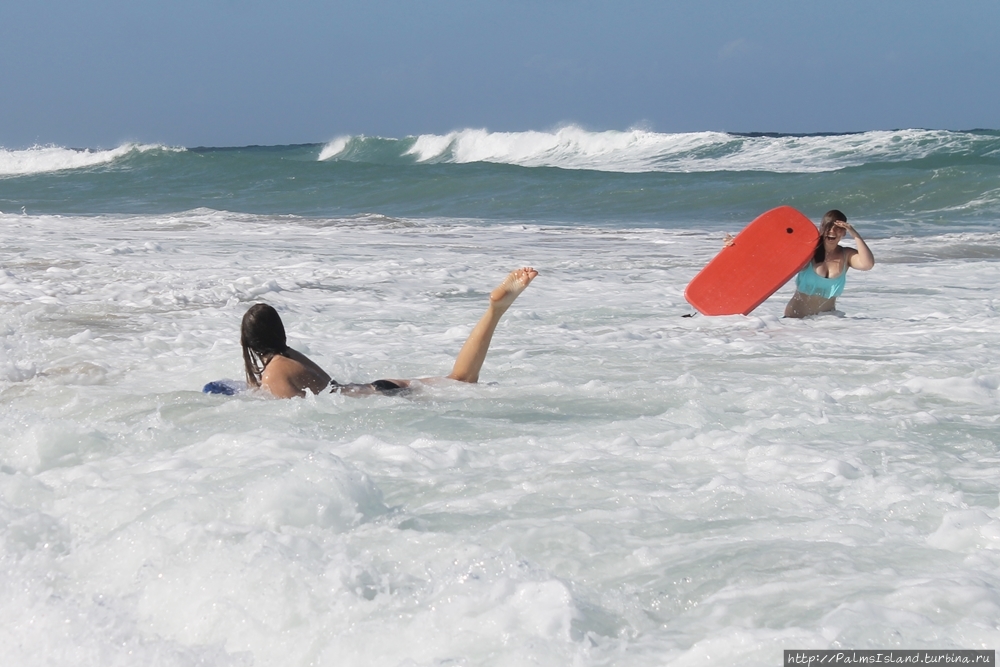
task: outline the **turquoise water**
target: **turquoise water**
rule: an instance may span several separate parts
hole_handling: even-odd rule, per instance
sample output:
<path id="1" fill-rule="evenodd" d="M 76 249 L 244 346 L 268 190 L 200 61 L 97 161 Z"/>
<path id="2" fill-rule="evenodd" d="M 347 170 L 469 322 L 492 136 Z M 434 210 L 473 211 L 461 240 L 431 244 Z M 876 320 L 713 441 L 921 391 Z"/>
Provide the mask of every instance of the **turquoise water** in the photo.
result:
<path id="1" fill-rule="evenodd" d="M 833 206 L 873 225 L 879 235 L 903 232 L 926 234 L 946 230 L 989 230 L 1000 216 L 1000 133 L 995 131 L 953 132 L 917 130 L 822 136 L 749 136 L 717 134 L 590 133 L 568 127 L 554 133 L 503 134 L 467 131 L 452 135 L 388 139 L 349 137 L 323 145 L 179 150 L 153 146 L 126 146 L 110 151 L 84 152 L 53 148 L 0 153 L 0 211 L 48 214 L 159 214 L 204 208 L 252 214 L 336 217 L 372 214 L 412 218 L 439 217 L 507 221 L 563 222 L 605 226 L 734 227 L 779 204 L 789 204 L 816 218 Z M 88 162 L 90 166 L 56 169 Z"/>

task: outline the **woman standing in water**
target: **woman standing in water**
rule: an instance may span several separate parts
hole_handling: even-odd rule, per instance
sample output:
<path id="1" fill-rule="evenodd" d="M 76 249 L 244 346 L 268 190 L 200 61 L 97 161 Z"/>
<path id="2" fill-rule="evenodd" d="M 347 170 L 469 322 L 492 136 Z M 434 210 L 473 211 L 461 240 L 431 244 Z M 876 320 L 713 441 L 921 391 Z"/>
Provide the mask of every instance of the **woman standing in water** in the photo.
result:
<path id="1" fill-rule="evenodd" d="M 784 317 L 800 318 L 834 310 L 837 296 L 842 293 L 846 280 L 848 267 L 867 272 L 875 265 L 873 254 L 856 230 L 848 223 L 845 215 L 840 210 L 831 210 L 824 215 L 820 228 L 820 235 L 812 260 L 796 276 L 796 291 L 785 308 Z M 857 249 L 843 247 L 838 244 L 848 232 L 857 245 Z"/>
<path id="2" fill-rule="evenodd" d="M 304 397 L 307 389 L 315 394 L 328 388 L 332 391 L 351 395 L 390 394 L 402 392 L 410 387 L 412 380 L 379 380 L 366 384 L 339 384 L 312 360 L 287 345 L 283 323 L 274 308 L 265 304 L 255 304 L 245 314 L 242 321 L 241 336 L 246 377 L 250 387 L 263 389 L 279 398 Z M 511 272 L 491 294 L 487 310 L 470 334 L 458 355 L 448 379 L 473 383 L 477 382 L 494 332 L 502 316 L 517 297 L 538 274 L 533 268 L 526 267 Z M 424 381 L 440 378 L 423 378 Z"/>

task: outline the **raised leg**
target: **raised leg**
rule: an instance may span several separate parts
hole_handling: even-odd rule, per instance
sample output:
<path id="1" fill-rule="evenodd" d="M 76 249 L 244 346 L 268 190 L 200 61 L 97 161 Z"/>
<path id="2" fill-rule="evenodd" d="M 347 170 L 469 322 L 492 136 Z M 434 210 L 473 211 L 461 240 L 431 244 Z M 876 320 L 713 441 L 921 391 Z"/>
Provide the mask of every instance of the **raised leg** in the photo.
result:
<path id="1" fill-rule="evenodd" d="M 458 354 L 453 368 L 448 377 L 455 380 L 474 383 L 478 381 L 480 371 L 485 360 L 495 329 L 502 316 L 518 296 L 538 274 L 533 268 L 525 267 L 511 272 L 490 295 L 490 303 L 486 312 L 474 328 Z"/>

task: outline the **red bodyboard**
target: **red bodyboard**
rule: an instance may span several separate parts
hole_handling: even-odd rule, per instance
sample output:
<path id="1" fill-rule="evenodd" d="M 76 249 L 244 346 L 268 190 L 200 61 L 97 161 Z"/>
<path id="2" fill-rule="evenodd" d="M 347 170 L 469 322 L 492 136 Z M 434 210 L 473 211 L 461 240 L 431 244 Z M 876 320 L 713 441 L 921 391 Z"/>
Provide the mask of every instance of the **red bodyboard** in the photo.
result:
<path id="1" fill-rule="evenodd" d="M 807 264 L 816 248 L 818 233 L 816 226 L 803 214 L 790 206 L 780 206 L 759 216 L 736 236 L 732 245 L 726 247 L 703 268 L 688 285 L 685 291 L 685 299 L 703 315 L 718 315 L 749 314 Z"/>

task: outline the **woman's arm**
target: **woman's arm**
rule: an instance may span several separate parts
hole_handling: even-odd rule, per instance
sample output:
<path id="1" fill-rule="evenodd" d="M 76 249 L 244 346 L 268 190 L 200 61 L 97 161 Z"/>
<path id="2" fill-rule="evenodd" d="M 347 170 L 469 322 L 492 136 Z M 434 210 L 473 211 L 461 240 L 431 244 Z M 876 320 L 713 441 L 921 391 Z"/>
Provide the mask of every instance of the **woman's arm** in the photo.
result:
<path id="1" fill-rule="evenodd" d="M 866 271 L 874 267 L 875 263 L 874 256 L 864 240 L 850 224 L 838 221 L 836 225 L 844 229 L 851 235 L 857 246 L 857 251 L 850 256 L 849 261 L 849 266 L 857 270 Z"/>

